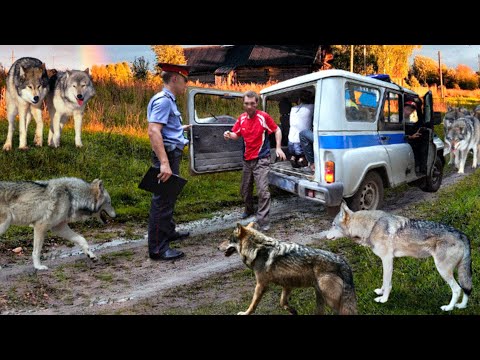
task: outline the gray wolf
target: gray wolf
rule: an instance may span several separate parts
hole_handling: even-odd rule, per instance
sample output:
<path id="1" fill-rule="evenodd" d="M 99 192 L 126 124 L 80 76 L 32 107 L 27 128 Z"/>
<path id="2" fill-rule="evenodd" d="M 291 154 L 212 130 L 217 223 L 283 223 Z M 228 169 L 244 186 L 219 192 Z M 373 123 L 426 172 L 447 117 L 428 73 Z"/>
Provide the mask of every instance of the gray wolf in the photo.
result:
<path id="1" fill-rule="evenodd" d="M 453 121 L 449 126 L 449 128 L 445 138 L 447 143 L 449 144 L 451 153 L 450 162 L 454 160 L 456 168 L 458 168 L 458 173 L 464 173 L 465 164 L 469 151 L 472 150 L 473 156 L 472 168 L 476 168 L 477 166 L 478 153 L 480 145 L 480 121 L 475 117 L 468 114 Z"/>
<path id="2" fill-rule="evenodd" d="M 293 314 L 297 313 L 288 303 L 288 299 L 292 289 L 298 287 L 314 287 L 316 295 L 317 313 L 323 315 L 325 303 L 337 313 L 342 314 L 357 314 L 357 305 L 352 272 L 346 261 L 341 257 L 333 253 L 324 250 L 316 249 L 289 242 L 280 241 L 265 235 L 253 228 L 253 221 L 246 228 L 239 223 L 230 238 L 219 245 L 219 250 L 224 251 L 226 256 L 230 256 L 235 252 L 239 253 L 245 265 L 254 271 L 256 279 L 256 286 L 251 304 L 245 312 L 239 312 L 238 315 L 247 315 L 253 313 L 269 283 L 274 283 L 283 287 L 280 302 L 281 307 Z"/>
<path id="3" fill-rule="evenodd" d="M 73 115 L 75 132 L 75 143 L 76 147 L 82 147 L 81 134 L 81 130 L 83 115 L 86 105 L 90 98 L 95 95 L 95 90 L 89 72 L 88 68 L 84 71 L 74 70 L 63 72 L 58 72 L 50 78 L 49 83 L 50 87 L 50 91 L 47 97 L 47 106 L 50 118 L 50 128 L 48 138 L 48 146 L 57 147 L 60 145 L 60 136 L 64 125 L 68 121 L 69 117 Z"/>
<path id="4" fill-rule="evenodd" d="M 374 253 L 381 258 L 383 266 L 383 283 L 381 288 L 373 290 L 379 297 L 375 298 L 376 302 L 384 303 L 388 300 L 392 287 L 391 281 L 393 269 L 393 261 L 394 257 L 410 256 L 416 258 L 433 257 L 437 270 L 453 291 L 450 303 L 440 307 L 445 311 L 451 311 L 454 307 L 465 308 L 472 289 L 472 278 L 470 242 L 466 235 L 452 227 L 447 225 L 430 221 L 416 220 L 387 213 L 379 210 L 369 211 L 365 210 L 354 212 L 343 202 L 330 230 L 324 231 L 320 235 L 332 239 L 343 237 L 348 237 L 359 244 L 371 248 Z M 458 277 L 460 286 L 454 278 L 454 269 L 458 269 Z M 463 289 L 463 299 L 461 303 L 457 303 L 460 296 Z"/>
<path id="5" fill-rule="evenodd" d="M 34 141 L 35 145 L 42 146 L 43 142 L 43 123 L 41 107 L 44 99 L 48 92 L 48 76 L 43 62 L 35 58 L 27 57 L 23 57 L 14 62 L 8 73 L 6 83 L 6 105 L 8 124 L 8 132 L 6 141 L 2 149 L 8 151 L 12 149 L 12 144 L 13 134 L 15 127 L 15 118 L 18 113 L 19 117 L 19 148 L 23 150 L 28 149 L 27 144 L 27 129 L 33 113 L 36 123 L 36 129 Z"/>
<path id="6" fill-rule="evenodd" d="M 34 267 L 39 270 L 44 270 L 48 268 L 40 263 L 40 255 L 45 235 L 48 230 L 59 236 L 78 244 L 90 259 L 96 260 L 96 256 L 91 252 L 85 238 L 75 232 L 68 226 L 68 222 L 81 221 L 94 217 L 106 223 L 105 213 L 112 218 L 117 214 L 112 206 L 110 197 L 101 180 L 96 179 L 89 183 L 79 178 L 59 178 L 43 181 L 0 182 L 0 235 L 4 234 L 10 225 L 33 226 L 34 232 L 33 251 L 32 255 Z"/>

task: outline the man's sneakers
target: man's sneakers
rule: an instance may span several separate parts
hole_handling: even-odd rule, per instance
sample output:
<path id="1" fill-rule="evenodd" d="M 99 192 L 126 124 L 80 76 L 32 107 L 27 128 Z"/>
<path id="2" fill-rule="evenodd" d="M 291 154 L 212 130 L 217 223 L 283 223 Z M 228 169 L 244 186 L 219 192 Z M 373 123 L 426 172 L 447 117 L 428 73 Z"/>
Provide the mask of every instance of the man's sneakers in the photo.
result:
<path id="1" fill-rule="evenodd" d="M 241 219 L 245 219 L 255 214 L 252 212 L 243 212 L 241 216 Z"/>

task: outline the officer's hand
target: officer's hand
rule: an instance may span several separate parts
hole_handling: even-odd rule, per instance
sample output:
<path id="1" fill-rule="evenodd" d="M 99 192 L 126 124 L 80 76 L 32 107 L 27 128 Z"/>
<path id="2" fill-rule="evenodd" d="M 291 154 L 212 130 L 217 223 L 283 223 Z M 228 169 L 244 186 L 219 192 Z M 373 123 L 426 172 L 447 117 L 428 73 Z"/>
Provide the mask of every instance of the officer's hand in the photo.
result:
<path id="1" fill-rule="evenodd" d="M 184 131 L 189 129 L 193 126 L 190 124 L 186 125 L 183 125 L 182 127 Z"/>
<path id="2" fill-rule="evenodd" d="M 231 131 L 225 131 L 223 135 L 224 135 L 224 139 L 226 140 L 231 139 L 230 132 Z"/>
<path id="3" fill-rule="evenodd" d="M 160 172 L 158 176 L 156 177 L 162 182 L 164 182 L 168 180 L 172 174 L 172 171 L 170 167 L 169 163 L 165 164 L 166 165 L 161 164 L 160 168 Z"/>

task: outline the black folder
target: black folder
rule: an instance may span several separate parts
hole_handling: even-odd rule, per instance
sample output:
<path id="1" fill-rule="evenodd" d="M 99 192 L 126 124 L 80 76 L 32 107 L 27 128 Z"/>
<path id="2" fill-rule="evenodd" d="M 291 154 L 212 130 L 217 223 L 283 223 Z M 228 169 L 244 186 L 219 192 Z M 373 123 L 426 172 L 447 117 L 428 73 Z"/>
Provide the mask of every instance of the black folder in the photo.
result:
<path id="1" fill-rule="evenodd" d="M 161 182 L 157 177 L 159 173 L 159 168 L 151 166 L 138 186 L 141 189 L 160 195 L 168 197 L 178 196 L 187 182 L 187 180 L 177 175 L 173 174 L 170 177 L 166 182 Z"/>

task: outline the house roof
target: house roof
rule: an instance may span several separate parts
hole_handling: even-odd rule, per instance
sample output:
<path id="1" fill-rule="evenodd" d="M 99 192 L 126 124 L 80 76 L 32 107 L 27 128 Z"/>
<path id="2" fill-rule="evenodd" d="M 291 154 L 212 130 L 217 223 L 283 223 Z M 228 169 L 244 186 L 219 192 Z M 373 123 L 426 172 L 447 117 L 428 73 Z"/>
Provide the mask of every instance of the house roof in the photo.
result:
<path id="1" fill-rule="evenodd" d="M 184 53 L 187 60 L 187 65 L 191 66 L 190 74 L 201 72 L 214 72 L 218 75 L 242 66 L 251 67 L 261 66 L 310 65 L 314 63 L 316 53 L 318 49 L 319 45 L 235 45 L 233 46 L 203 46 L 184 49 Z"/>

